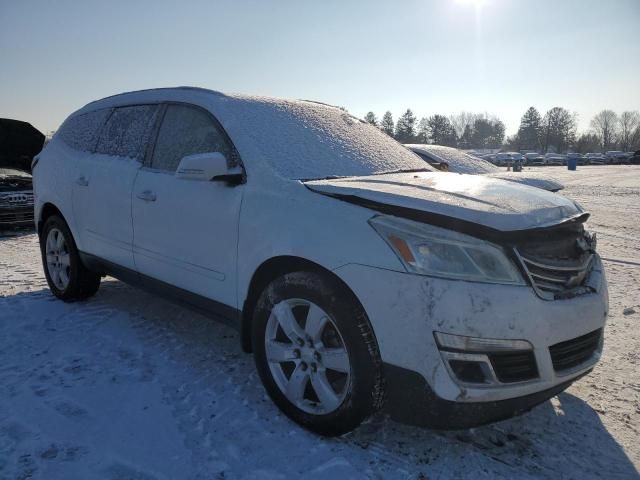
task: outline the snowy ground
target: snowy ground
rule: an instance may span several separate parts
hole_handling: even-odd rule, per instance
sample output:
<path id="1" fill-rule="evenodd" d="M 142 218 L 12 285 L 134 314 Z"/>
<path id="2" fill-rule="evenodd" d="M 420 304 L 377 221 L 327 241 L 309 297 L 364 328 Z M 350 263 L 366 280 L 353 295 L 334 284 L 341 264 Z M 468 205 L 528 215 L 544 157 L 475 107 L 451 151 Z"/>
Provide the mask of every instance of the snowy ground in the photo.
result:
<path id="1" fill-rule="evenodd" d="M 31 234 L 16 234 L 0 237 L 0 479 L 75 479 L 150 480 L 155 479 L 318 478 L 637 478 L 640 460 L 640 167 L 619 166 L 611 167 L 580 167 L 576 173 L 559 167 L 536 168 L 566 183 L 565 193 L 592 211 L 591 228 L 598 232 L 599 248 L 606 264 L 610 288 L 611 306 L 603 359 L 594 372 L 557 397 L 521 417 L 482 428 L 458 432 L 437 432 L 400 425 L 381 418 L 342 438 L 327 440 L 303 431 L 280 414 L 267 398 L 254 369 L 251 357 L 241 352 L 235 331 L 114 280 L 105 281 L 96 297 L 84 303 L 66 304 L 54 299 L 47 289 L 38 257 L 36 238 Z"/>

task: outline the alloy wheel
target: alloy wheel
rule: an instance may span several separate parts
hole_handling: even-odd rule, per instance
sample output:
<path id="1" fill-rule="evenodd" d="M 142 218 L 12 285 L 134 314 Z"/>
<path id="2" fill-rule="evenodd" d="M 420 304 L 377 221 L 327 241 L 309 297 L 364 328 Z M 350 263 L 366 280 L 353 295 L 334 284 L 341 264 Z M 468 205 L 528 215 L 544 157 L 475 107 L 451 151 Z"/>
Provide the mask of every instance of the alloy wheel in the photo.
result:
<path id="1" fill-rule="evenodd" d="M 274 306 L 268 319 L 265 334 L 265 347 L 266 357 L 273 379 L 280 390 L 293 405 L 307 413 L 318 415 L 328 414 L 336 410 L 343 402 L 350 388 L 351 366 L 346 346 L 336 325 L 327 313 L 314 303 L 303 299 L 288 299 L 280 302 Z"/>
<path id="2" fill-rule="evenodd" d="M 66 242 L 63 234 L 58 228 L 52 228 L 48 233 L 45 247 L 47 268 L 50 277 L 54 284 L 59 290 L 63 291 L 68 287 L 70 279 L 70 256 Z"/>

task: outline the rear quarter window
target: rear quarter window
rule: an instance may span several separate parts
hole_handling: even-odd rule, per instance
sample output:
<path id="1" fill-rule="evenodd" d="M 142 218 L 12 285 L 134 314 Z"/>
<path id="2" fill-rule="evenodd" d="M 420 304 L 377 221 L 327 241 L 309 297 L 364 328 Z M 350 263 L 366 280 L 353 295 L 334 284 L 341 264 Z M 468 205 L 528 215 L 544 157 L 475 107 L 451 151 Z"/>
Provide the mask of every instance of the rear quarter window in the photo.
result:
<path id="1" fill-rule="evenodd" d="M 58 135 L 68 146 L 76 150 L 83 151 L 94 151 L 97 143 L 101 128 L 104 124 L 112 109 L 103 109 L 72 117 L 67 119 L 59 130 Z"/>
<path id="2" fill-rule="evenodd" d="M 155 105 L 139 105 L 116 108 L 113 112 L 102 130 L 96 149 L 96 153 L 125 157 L 141 160 L 144 158 L 145 150 L 151 136 L 158 113 L 159 107 Z"/>

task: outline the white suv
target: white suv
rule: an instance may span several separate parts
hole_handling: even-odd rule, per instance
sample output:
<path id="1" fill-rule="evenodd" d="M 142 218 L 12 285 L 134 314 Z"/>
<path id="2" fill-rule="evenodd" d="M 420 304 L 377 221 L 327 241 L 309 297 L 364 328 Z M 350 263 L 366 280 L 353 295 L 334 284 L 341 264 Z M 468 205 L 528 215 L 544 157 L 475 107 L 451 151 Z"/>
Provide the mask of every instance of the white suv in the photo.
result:
<path id="1" fill-rule="evenodd" d="M 520 413 L 558 393 L 594 366 L 600 355 L 608 306 L 607 285 L 593 237 L 583 229 L 588 214 L 572 201 L 546 191 L 486 177 L 435 172 L 416 155 L 370 125 L 337 108 L 319 103 L 234 95 L 187 87 L 126 93 L 96 101 L 72 114 L 34 162 L 35 212 L 45 273 L 51 291 L 65 302 L 91 297 L 106 274 L 162 293 L 209 312 L 238 328 L 243 348 L 254 353 L 257 369 L 271 399 L 292 419 L 311 430 L 330 435 L 349 431 L 383 406 L 398 420 L 436 427 L 460 427 L 476 425 Z"/>

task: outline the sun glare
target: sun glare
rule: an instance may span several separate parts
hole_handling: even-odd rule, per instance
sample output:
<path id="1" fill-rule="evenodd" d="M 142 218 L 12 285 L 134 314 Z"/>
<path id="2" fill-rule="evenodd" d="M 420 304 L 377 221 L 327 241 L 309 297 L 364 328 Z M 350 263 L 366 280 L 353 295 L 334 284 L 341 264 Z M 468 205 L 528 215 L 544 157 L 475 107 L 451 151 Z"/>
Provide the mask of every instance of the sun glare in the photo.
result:
<path id="1" fill-rule="evenodd" d="M 470 6 L 475 6 L 473 7 L 479 8 L 483 6 L 487 3 L 487 0 L 455 0 L 456 2 L 457 3 Z"/>

